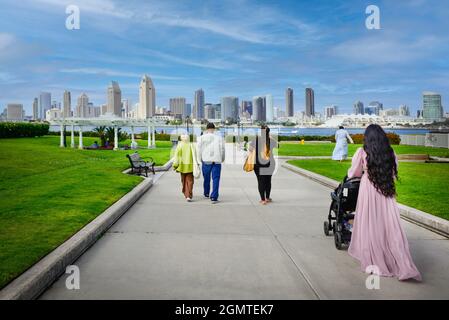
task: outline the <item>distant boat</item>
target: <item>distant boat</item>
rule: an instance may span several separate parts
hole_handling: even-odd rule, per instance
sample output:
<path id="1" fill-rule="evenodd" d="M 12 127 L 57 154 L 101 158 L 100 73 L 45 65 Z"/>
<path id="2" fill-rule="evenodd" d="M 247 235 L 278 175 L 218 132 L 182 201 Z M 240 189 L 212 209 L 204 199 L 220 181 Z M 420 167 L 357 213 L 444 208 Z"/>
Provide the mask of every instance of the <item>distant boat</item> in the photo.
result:
<path id="1" fill-rule="evenodd" d="M 299 132 L 299 130 L 292 130 L 291 133 L 295 134 Z"/>

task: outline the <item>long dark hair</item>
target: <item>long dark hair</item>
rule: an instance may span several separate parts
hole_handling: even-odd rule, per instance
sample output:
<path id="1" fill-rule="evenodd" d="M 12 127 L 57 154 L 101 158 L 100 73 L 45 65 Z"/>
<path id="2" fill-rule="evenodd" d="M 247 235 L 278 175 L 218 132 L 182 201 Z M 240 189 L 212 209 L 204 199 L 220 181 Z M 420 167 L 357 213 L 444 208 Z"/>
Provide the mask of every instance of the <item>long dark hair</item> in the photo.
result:
<path id="1" fill-rule="evenodd" d="M 262 124 L 264 125 L 261 125 L 261 138 L 265 130 L 265 139 L 266 149 L 269 153 L 270 151 L 270 145 L 271 147 L 270 140 L 270 129 L 266 124 Z"/>
<path id="2" fill-rule="evenodd" d="M 398 177 L 398 173 L 395 155 L 384 130 L 378 125 L 372 124 L 367 127 L 364 136 L 364 143 L 363 147 L 367 155 L 367 159 L 368 175 L 369 179 L 373 184 L 376 189 L 386 197 L 392 197 L 396 196 L 395 181 Z"/>

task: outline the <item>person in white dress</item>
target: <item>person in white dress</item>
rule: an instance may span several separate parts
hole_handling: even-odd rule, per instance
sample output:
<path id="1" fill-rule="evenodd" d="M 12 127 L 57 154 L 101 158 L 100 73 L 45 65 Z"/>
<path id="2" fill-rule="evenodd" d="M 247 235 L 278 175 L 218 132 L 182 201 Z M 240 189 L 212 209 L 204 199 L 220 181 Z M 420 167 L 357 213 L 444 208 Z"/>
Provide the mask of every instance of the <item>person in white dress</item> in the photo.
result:
<path id="1" fill-rule="evenodd" d="M 343 126 L 340 126 L 335 135 L 336 144 L 333 152 L 332 159 L 333 160 L 343 161 L 343 160 L 347 159 L 348 153 L 348 141 L 353 144 L 354 143 L 351 137 L 347 131 L 345 130 Z"/>

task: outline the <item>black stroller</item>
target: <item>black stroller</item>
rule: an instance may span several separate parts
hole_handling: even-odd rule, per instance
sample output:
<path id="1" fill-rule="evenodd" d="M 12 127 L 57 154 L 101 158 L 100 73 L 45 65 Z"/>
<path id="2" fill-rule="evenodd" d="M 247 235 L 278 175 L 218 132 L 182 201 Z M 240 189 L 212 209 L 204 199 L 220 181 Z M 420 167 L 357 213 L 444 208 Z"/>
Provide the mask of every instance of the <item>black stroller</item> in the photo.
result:
<path id="1" fill-rule="evenodd" d="M 329 209 L 328 220 L 324 222 L 324 232 L 326 236 L 330 236 L 330 231 L 333 231 L 335 245 L 338 250 L 342 249 L 344 245 L 348 245 L 351 240 L 351 229 L 348 221 L 354 218 L 354 214 L 356 207 L 360 182 L 360 178 L 354 178 L 348 179 L 346 176 L 341 184 L 331 194 L 332 201 Z"/>

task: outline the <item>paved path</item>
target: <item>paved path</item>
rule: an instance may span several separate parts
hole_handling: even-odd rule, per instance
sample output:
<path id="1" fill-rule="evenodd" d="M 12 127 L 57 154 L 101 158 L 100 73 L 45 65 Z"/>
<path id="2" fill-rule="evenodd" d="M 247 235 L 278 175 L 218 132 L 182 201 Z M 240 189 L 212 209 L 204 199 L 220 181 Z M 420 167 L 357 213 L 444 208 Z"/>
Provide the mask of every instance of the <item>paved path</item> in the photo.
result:
<path id="1" fill-rule="evenodd" d="M 329 189 L 282 168 L 273 176 L 273 203 L 267 206 L 259 205 L 254 173 L 244 173 L 239 165 L 225 165 L 222 172 L 221 203 L 214 205 L 201 197 L 201 180 L 196 181 L 194 203 L 186 203 L 181 195 L 179 176 L 171 171 L 164 174 L 156 183 L 103 237 L 75 263 L 81 271 L 81 290 L 70 291 L 65 288 L 65 275 L 40 297 L 46 299 L 391 299 L 406 299 L 449 298 L 449 240 L 403 220 L 415 262 L 423 275 L 423 283 L 401 282 L 391 278 L 380 278 L 380 290 L 368 290 L 365 286 L 366 275 L 360 271 L 359 264 L 344 251 L 335 250 L 332 237 L 324 237 L 322 223 L 326 216 L 329 204 Z"/>

